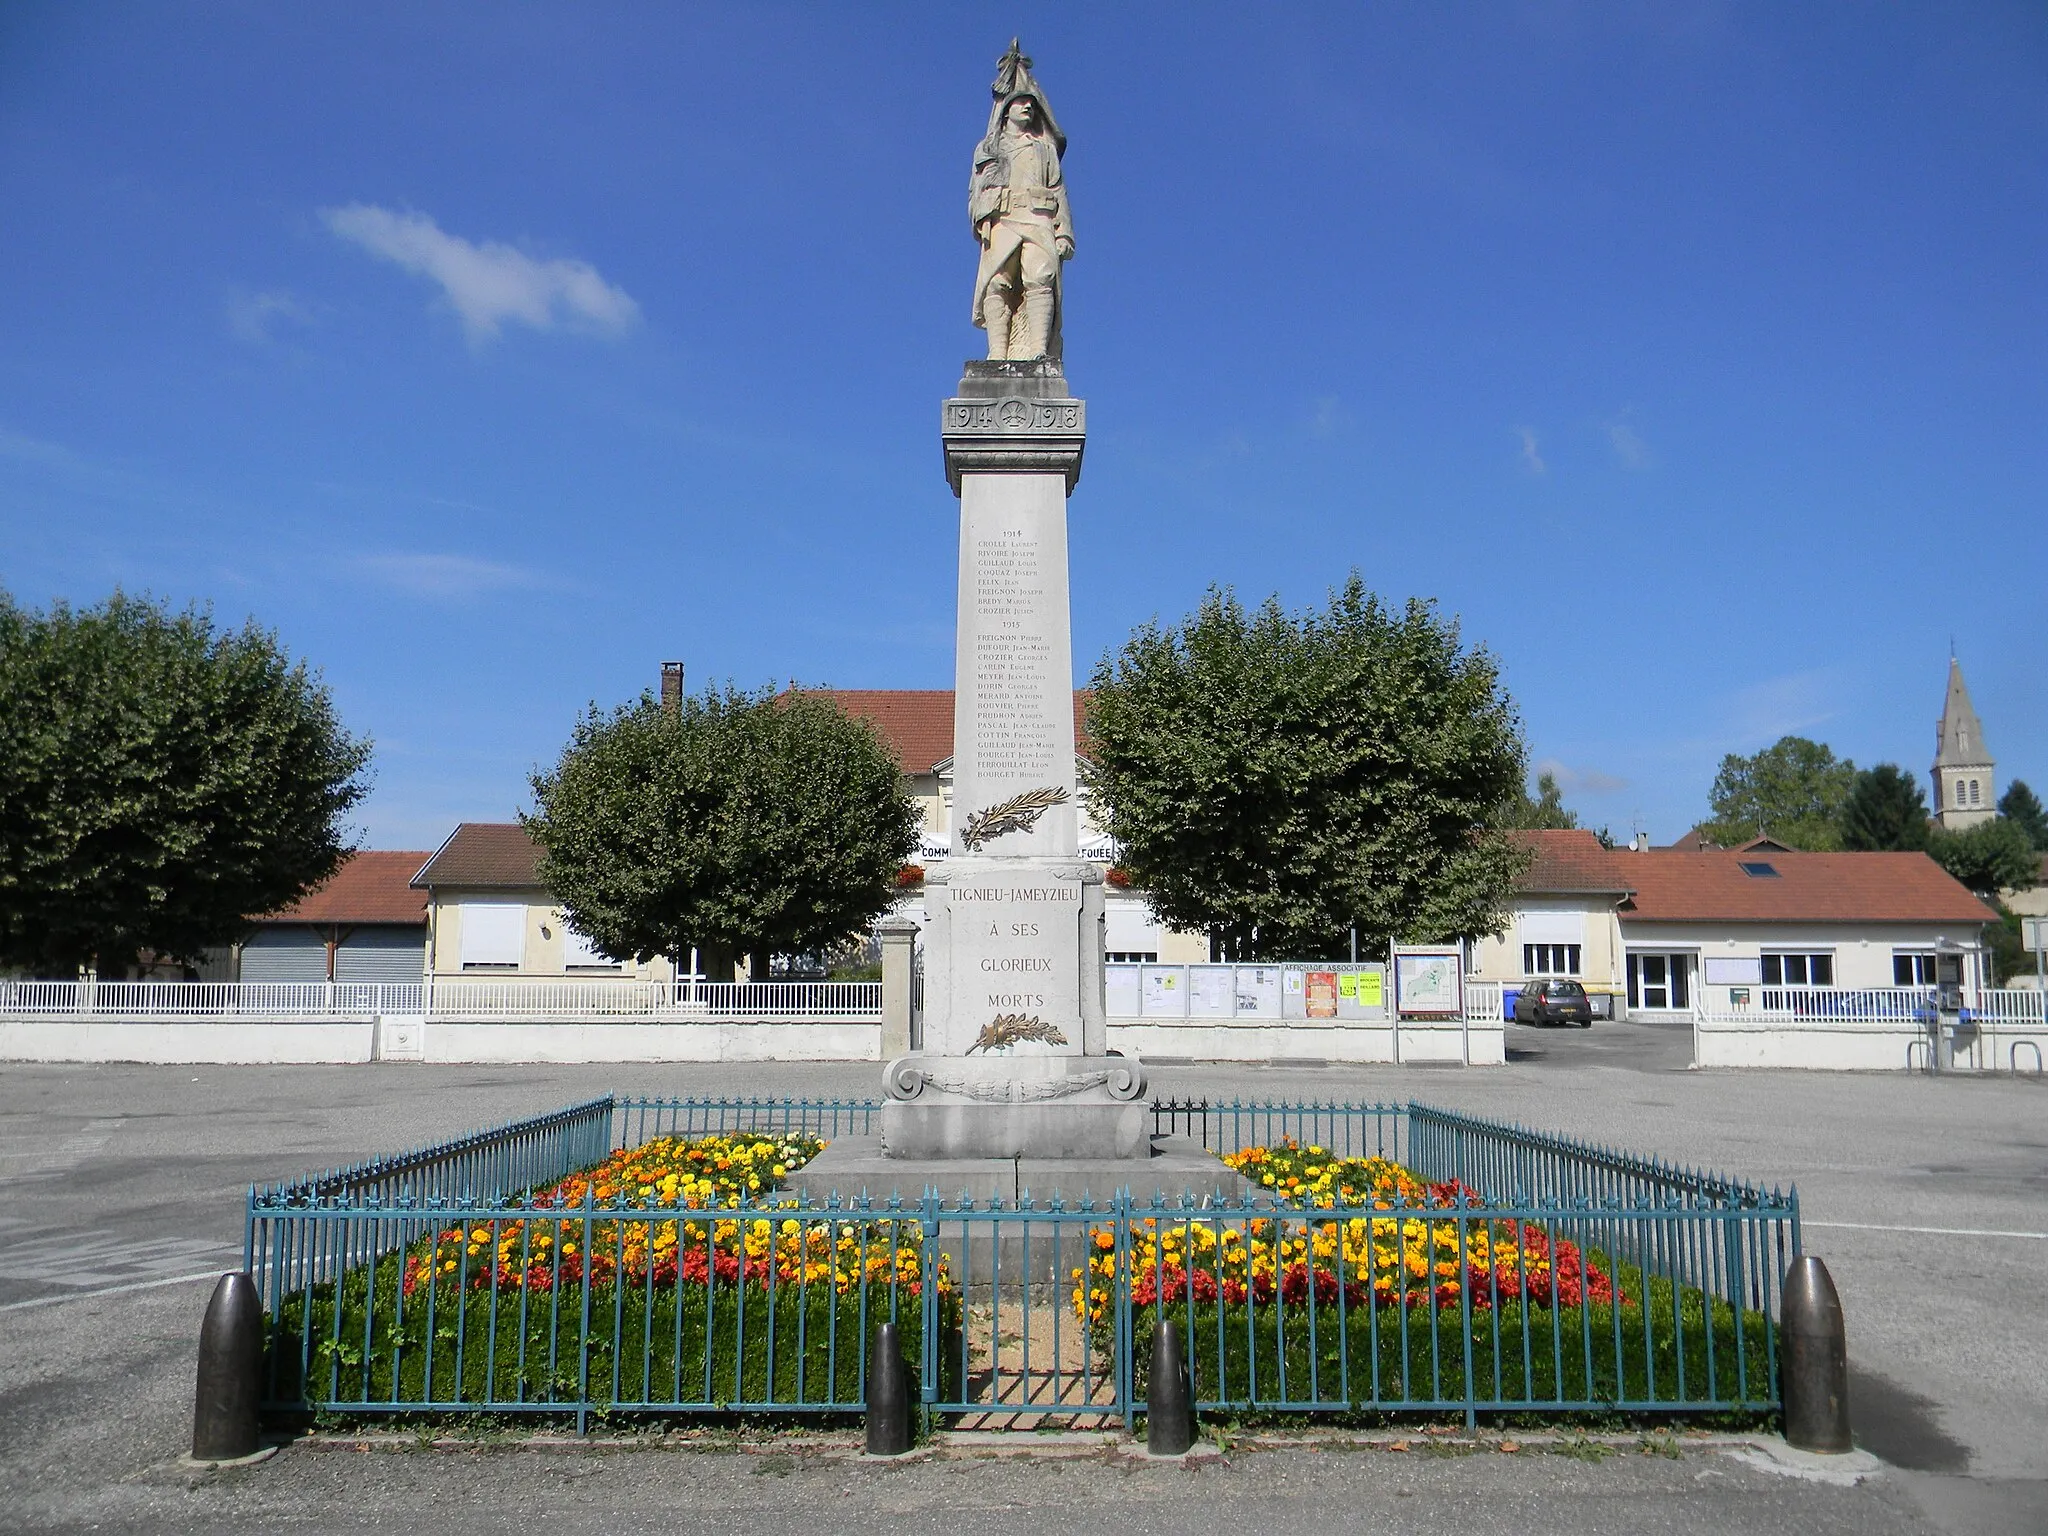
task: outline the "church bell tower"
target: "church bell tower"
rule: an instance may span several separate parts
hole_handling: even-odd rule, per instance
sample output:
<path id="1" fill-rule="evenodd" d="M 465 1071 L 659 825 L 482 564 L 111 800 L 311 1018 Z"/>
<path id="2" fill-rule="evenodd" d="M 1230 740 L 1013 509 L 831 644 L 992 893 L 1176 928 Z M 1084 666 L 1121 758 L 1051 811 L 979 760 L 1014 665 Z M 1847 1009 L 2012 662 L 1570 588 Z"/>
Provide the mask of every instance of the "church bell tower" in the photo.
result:
<path id="1" fill-rule="evenodd" d="M 1937 750 L 1931 771 L 1935 820 L 1946 830 L 1959 830 L 1990 819 L 1995 815 L 1994 760 L 1988 750 L 1957 659 L 1951 655 L 1944 708 L 1937 729 Z"/>

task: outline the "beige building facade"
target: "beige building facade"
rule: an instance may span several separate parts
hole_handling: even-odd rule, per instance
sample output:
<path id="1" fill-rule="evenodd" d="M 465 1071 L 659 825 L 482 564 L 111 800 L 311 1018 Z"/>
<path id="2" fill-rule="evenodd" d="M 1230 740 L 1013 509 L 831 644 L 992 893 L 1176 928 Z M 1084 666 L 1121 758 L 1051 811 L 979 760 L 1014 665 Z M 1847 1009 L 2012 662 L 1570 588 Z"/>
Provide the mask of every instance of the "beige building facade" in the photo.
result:
<path id="1" fill-rule="evenodd" d="M 675 969 L 667 960 L 623 964 L 602 955 L 571 927 L 552 893 L 538 878 L 539 848 L 519 823 L 471 823 L 461 823 L 414 877 L 411 886 L 426 893 L 426 970 L 433 978 L 514 979 L 674 979 Z"/>
<path id="2" fill-rule="evenodd" d="M 1995 914 L 1924 854 L 1602 847 L 1590 831 L 1574 830 L 1522 832 L 1536 855 L 1515 896 L 1507 928 L 1472 945 L 1472 980 L 1499 983 L 1507 995 L 1541 978 L 1564 977 L 1581 980 L 1601 1017 L 1686 1021 L 1706 1010 L 1761 1006 L 1764 989 L 1819 988 L 1854 990 L 1932 986 L 1937 948 L 1961 944 L 1969 985 L 1988 986 L 1982 935 Z"/>

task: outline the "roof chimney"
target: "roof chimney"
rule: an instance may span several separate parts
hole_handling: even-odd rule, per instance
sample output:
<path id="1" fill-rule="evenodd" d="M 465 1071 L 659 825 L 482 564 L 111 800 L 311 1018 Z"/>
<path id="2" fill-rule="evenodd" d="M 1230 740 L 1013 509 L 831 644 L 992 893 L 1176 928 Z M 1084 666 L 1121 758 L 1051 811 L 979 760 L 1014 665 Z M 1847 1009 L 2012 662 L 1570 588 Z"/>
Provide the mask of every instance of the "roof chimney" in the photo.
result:
<path id="1" fill-rule="evenodd" d="M 1639 831 L 1633 835 L 1630 845 L 1632 851 L 1640 852 L 1647 851 L 1650 845 L 1647 832 Z"/>
<path id="2" fill-rule="evenodd" d="M 666 661 L 661 664 L 660 702 L 663 709 L 671 714 L 680 713 L 684 684 L 684 663 L 680 661 Z"/>

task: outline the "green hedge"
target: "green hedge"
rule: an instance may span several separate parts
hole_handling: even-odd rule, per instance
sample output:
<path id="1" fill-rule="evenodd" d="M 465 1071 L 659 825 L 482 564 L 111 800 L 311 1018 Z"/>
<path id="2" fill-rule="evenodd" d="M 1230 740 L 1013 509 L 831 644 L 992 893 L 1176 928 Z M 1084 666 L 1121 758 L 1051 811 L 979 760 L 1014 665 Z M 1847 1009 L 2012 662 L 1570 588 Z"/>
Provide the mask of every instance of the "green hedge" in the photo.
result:
<path id="1" fill-rule="evenodd" d="M 1632 1405 L 1703 1409 L 1734 1405 L 1761 1412 L 1775 1405 L 1770 1318 L 1760 1311 L 1743 1311 L 1739 1343 L 1734 1307 L 1655 1277 L 1648 1282 L 1648 1302 L 1552 1308 L 1507 1301 L 1498 1311 L 1475 1309 L 1471 1315 L 1471 1392 L 1478 1406 L 1529 1409 Z M 1182 1327 L 1195 1399 L 1250 1409 L 1335 1404 L 1365 1410 L 1445 1403 L 1462 1406 L 1467 1394 L 1464 1319 L 1458 1306 L 1408 1311 L 1322 1304 L 1168 1303 L 1166 1315 Z M 1133 1308 L 1136 1389 L 1141 1397 L 1148 1379 L 1156 1305 Z M 1643 1296 L 1641 1274 L 1624 1265 L 1620 1279 L 1629 1297 Z"/>
<path id="2" fill-rule="evenodd" d="M 837 1295 L 831 1286 L 758 1283 L 648 1287 L 605 1281 L 590 1285 L 587 1331 L 582 1286 L 567 1282 L 557 1291 L 459 1290 L 451 1280 L 433 1286 L 431 1321 L 427 1286 L 400 1295 L 403 1254 L 393 1253 L 368 1268 L 286 1298 L 273 1321 L 271 1399 L 280 1406 L 385 1408 L 502 1403 L 719 1408 L 738 1403 L 863 1407 L 863 1364 L 872 1330 L 890 1318 L 891 1286 L 871 1287 L 864 1318 L 860 1295 Z M 900 1338 L 913 1383 L 921 1367 L 923 1298 L 901 1290 L 895 1297 Z M 958 1296 L 940 1298 L 942 1339 L 960 1329 Z M 941 1371 L 958 1351 L 940 1350 Z"/>

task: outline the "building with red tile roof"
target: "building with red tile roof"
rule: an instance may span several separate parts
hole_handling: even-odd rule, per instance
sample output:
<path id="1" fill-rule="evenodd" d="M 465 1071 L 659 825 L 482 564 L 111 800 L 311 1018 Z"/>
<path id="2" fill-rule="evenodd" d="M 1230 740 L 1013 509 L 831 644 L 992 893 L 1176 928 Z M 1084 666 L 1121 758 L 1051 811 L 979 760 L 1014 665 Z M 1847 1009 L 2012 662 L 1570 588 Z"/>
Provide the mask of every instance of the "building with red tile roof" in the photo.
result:
<path id="1" fill-rule="evenodd" d="M 234 976 L 245 982 L 315 981 L 417 983 L 423 979 L 428 900 L 411 882 L 428 856 L 424 851 L 364 850 L 350 854 L 332 877 L 284 909 L 259 919 L 231 958 Z"/>
<path id="2" fill-rule="evenodd" d="M 1655 1017 L 1690 1017 L 1706 1001 L 1718 1004 L 1762 986 L 1872 988 L 1929 984 L 1936 947 L 1947 941 L 1975 950 L 1995 913 L 1923 853 L 1821 853 L 1683 848 L 1608 849 L 1588 830 L 1520 832 L 1534 856 L 1517 889 L 1507 930 L 1474 946 L 1474 976 L 1516 988 L 1544 976 L 1575 977 L 1618 1012 Z"/>
<path id="3" fill-rule="evenodd" d="M 410 883 L 427 902 L 427 965 L 435 978 L 469 975 L 484 978 L 596 978 L 626 976 L 668 980 L 675 970 L 665 959 L 646 962 L 618 961 L 601 953 L 574 929 L 538 870 L 543 850 L 521 823 L 464 822 L 419 866 Z"/>

